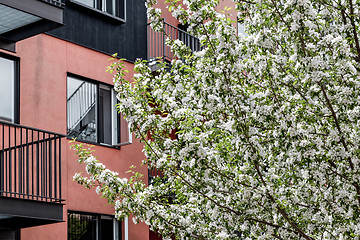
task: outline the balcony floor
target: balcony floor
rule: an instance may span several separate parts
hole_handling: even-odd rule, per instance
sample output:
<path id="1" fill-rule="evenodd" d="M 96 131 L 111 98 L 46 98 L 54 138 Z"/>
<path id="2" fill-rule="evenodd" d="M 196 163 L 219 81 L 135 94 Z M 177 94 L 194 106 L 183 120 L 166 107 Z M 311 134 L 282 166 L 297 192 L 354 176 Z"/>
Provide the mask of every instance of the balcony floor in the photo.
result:
<path id="1" fill-rule="evenodd" d="M 48 224 L 60 222 L 63 222 L 63 204 L 57 203 L 48 202 L 44 202 L 32 200 L 21 199 L 6 197 L 0 197 L 0 226 L 6 228 L 14 229 L 30 227 Z"/>

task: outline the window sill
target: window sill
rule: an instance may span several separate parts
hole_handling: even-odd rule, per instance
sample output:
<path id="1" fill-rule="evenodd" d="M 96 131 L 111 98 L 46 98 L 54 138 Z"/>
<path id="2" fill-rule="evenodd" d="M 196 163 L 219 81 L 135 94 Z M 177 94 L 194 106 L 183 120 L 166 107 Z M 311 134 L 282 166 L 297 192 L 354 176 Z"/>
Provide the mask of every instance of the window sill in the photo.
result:
<path id="1" fill-rule="evenodd" d="M 103 143 L 98 143 L 85 140 L 81 140 L 75 139 L 76 143 L 77 142 L 83 143 L 96 146 L 100 146 L 109 148 L 116 149 L 120 150 L 121 148 L 121 146 L 123 146 L 131 144 L 132 143 L 124 142 L 126 143 L 121 143 L 113 145 L 111 145 Z M 67 139 L 70 140 L 74 140 L 74 139 L 68 136 L 67 135 Z"/>
<path id="2" fill-rule="evenodd" d="M 86 5 L 75 0 L 68 0 L 69 2 L 72 6 L 80 8 L 84 10 L 87 10 L 88 12 L 97 14 L 98 16 L 111 22 L 117 24 L 123 24 L 127 21 L 126 20 L 116 16 L 112 15 L 108 13 Z"/>

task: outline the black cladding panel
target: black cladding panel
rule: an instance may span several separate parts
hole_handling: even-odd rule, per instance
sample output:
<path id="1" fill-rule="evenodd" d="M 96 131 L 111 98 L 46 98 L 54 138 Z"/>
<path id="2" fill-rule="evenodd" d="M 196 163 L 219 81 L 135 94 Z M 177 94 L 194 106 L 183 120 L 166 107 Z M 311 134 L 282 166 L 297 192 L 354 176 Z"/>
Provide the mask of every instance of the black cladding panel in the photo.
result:
<path id="1" fill-rule="evenodd" d="M 133 61 L 139 58 L 146 59 L 147 49 L 147 24 L 145 2 L 144 0 L 126 0 L 126 20 L 125 22 L 95 10 L 80 5 L 73 2 L 67 1 L 64 11 L 64 22 L 65 26 L 59 28 L 48 32 L 51 35 L 95 50 L 109 54 L 118 53 L 119 57 Z"/>

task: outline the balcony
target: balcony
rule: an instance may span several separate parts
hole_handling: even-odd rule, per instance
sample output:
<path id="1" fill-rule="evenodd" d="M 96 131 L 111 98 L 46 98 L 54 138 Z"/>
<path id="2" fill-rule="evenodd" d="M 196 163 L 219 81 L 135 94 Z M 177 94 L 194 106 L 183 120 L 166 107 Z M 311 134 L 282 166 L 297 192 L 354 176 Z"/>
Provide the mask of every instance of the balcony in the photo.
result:
<path id="1" fill-rule="evenodd" d="M 155 168 L 148 168 L 148 184 L 151 185 L 154 179 L 154 178 L 158 177 L 163 178 L 164 176 L 163 172 Z"/>
<path id="2" fill-rule="evenodd" d="M 61 0 L 0 0 L 0 48 L 10 51 L 15 52 L 15 44 L 16 42 L 30 37 L 50 30 L 59 27 L 63 25 L 63 5 Z"/>
<path id="3" fill-rule="evenodd" d="M 63 221 L 63 202 L 61 188 L 61 139 L 66 136 L 55 133 L 41 130 L 7 122 L 0 121 L 0 226 L 11 229 L 15 229 L 34 226 L 41 225 Z"/>
<path id="4" fill-rule="evenodd" d="M 201 45 L 199 39 L 189 34 L 185 31 L 172 25 L 167 23 L 163 19 L 163 24 L 164 32 L 155 32 L 148 23 L 147 35 L 148 41 L 148 60 L 149 62 L 153 61 L 157 59 L 161 59 L 167 62 L 171 62 L 171 60 L 175 58 L 173 53 L 171 52 L 171 48 L 165 44 L 166 37 L 168 37 L 174 40 L 177 39 L 181 40 L 183 43 L 193 51 L 197 51 L 201 50 Z"/>

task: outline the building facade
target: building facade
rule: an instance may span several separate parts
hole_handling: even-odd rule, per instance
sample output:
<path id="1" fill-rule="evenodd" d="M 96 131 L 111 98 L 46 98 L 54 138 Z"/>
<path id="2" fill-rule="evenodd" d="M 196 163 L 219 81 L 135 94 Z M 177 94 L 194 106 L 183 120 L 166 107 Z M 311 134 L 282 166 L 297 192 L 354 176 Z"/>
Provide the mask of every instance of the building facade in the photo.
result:
<path id="1" fill-rule="evenodd" d="M 115 108 L 116 100 L 113 90 L 112 76 L 106 72 L 110 57 L 114 52 L 126 59 L 125 66 L 131 71 L 135 58 L 147 58 L 147 30 L 146 9 L 142 0 L 71 0 L 67 1 L 55 0 L 0 0 L 0 172 L 0 239 L 14 240 L 55 239 L 89 240 L 116 239 L 149 239 L 149 228 L 144 224 L 135 225 L 130 221 L 119 222 L 114 219 L 113 209 L 93 191 L 86 190 L 71 180 L 73 175 L 84 170 L 76 161 L 75 151 L 71 150 L 69 140 L 76 137 L 80 142 L 92 144 L 96 154 L 107 167 L 118 171 L 123 177 L 132 165 L 139 165 L 144 158 L 141 144 L 129 134 L 126 122 L 117 113 Z M 138 168 L 147 176 L 147 168 Z"/>

